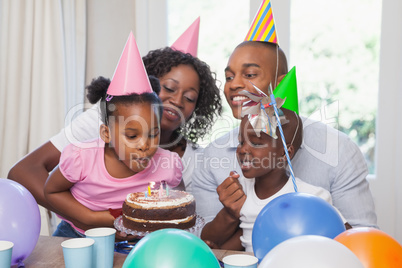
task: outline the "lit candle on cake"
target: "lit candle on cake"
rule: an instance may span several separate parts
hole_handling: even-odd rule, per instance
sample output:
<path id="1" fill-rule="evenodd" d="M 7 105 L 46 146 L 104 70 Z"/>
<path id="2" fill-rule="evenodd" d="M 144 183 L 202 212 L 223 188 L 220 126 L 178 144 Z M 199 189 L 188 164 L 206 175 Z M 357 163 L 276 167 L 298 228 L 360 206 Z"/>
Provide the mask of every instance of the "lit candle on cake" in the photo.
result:
<path id="1" fill-rule="evenodd" d="M 166 184 L 166 196 L 169 196 L 169 187 L 167 183 Z"/>
<path id="2" fill-rule="evenodd" d="M 148 196 L 151 196 L 151 187 L 152 189 L 155 183 L 153 182 L 149 182 L 148 189 Z"/>

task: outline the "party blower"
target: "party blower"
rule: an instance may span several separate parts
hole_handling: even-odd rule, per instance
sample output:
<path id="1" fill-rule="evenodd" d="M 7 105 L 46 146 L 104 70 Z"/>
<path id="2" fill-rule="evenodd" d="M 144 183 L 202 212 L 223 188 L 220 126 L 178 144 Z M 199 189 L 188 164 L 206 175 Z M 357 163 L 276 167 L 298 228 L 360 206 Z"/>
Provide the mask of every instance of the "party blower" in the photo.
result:
<path id="1" fill-rule="evenodd" d="M 242 113 L 242 117 L 247 116 L 257 136 L 261 135 L 261 131 L 275 139 L 279 138 L 275 132 L 278 128 L 282 142 L 293 184 L 294 192 L 285 194 L 278 197 L 269 202 L 260 212 L 255 221 L 252 233 L 252 244 L 254 253 L 260 262 L 269 251 L 282 242 L 293 237 L 304 235 L 318 235 L 327 237 L 332 239 L 345 230 L 344 222 L 340 215 L 333 206 L 321 198 L 310 194 L 298 192 L 298 189 L 289 154 L 287 149 L 285 137 L 281 124 L 287 122 L 284 114 L 280 109 L 288 98 L 283 99 L 275 96 L 270 84 L 268 91 L 269 96 L 259 89 L 256 85 L 252 84 L 257 93 L 254 93 L 244 90 L 239 93 L 251 99 L 243 104 Z M 295 113 L 299 107 L 293 104 L 289 106 Z M 284 96 L 287 96 L 286 90 L 283 90 Z"/>

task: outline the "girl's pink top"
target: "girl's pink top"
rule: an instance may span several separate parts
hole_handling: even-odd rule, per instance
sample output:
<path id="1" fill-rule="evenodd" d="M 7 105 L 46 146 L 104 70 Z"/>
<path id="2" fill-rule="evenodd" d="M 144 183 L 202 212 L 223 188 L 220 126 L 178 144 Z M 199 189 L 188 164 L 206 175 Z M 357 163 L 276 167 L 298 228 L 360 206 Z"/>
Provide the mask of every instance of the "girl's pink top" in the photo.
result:
<path id="1" fill-rule="evenodd" d="M 172 188 L 178 186 L 182 178 L 182 170 L 183 168 L 181 160 L 177 153 L 159 148 L 151 160 L 149 166 L 142 171 L 130 177 L 124 178 L 114 178 L 106 170 L 104 159 L 104 143 L 100 138 L 99 147 L 87 148 L 84 146 L 80 147 L 80 144 L 69 144 L 63 151 L 61 155 L 59 169 L 66 179 L 75 184 L 70 190 L 75 199 L 88 208 L 94 211 L 101 211 L 111 209 L 121 209 L 122 205 L 128 193 L 146 191 L 150 181 L 156 183 L 153 189 L 158 189 L 160 183 L 163 179 Z"/>

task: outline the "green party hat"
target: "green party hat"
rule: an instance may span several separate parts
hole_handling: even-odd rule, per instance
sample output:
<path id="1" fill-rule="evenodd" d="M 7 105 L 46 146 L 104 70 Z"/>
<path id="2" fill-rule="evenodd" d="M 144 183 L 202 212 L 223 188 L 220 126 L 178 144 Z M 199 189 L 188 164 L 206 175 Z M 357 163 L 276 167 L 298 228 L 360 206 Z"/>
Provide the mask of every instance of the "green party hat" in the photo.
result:
<path id="1" fill-rule="evenodd" d="M 299 114 L 298 101 L 297 85 L 296 76 L 296 71 L 294 66 L 286 75 L 279 84 L 274 91 L 274 92 L 275 97 L 278 97 L 284 99 L 286 98 L 285 102 L 282 107 L 286 109 L 291 110 Z"/>

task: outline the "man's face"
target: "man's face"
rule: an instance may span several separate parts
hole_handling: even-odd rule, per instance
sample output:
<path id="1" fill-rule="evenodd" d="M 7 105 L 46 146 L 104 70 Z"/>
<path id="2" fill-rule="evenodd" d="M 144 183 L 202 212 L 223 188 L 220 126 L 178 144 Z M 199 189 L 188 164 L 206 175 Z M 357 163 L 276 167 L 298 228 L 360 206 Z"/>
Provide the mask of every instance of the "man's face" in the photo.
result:
<path id="1" fill-rule="evenodd" d="M 248 101 L 248 98 L 239 94 L 240 91 L 245 90 L 256 93 L 256 91 L 251 83 L 255 85 L 264 92 L 268 94 L 268 88 L 271 82 L 275 83 L 274 79 L 276 67 L 276 54 L 274 50 L 262 45 L 245 45 L 236 48 L 230 57 L 226 68 L 225 69 L 225 81 L 226 79 L 224 90 L 225 96 L 232 110 L 233 116 L 238 119 L 241 119 L 241 110 L 243 102 Z"/>

